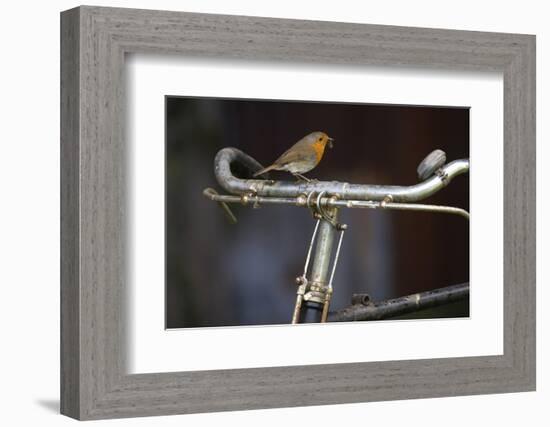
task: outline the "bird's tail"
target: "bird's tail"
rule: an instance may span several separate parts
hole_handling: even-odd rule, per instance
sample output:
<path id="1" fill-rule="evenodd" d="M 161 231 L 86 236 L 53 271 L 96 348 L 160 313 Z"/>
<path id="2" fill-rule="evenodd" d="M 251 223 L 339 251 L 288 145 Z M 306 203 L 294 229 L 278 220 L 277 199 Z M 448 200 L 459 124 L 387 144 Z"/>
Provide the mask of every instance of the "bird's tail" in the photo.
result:
<path id="1" fill-rule="evenodd" d="M 253 176 L 254 177 L 265 174 L 265 173 L 274 169 L 278 166 L 274 164 L 269 166 L 254 173 Z"/>

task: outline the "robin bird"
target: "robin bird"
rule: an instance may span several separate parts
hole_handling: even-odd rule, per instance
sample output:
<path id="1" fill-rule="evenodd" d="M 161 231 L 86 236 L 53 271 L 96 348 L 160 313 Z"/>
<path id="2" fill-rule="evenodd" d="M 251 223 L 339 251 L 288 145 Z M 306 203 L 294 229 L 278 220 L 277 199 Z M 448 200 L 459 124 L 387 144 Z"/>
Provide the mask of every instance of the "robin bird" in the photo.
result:
<path id="1" fill-rule="evenodd" d="M 301 179 L 309 182 L 311 180 L 302 175 L 316 167 L 322 158 L 327 144 L 332 148 L 334 139 L 330 137 L 324 132 L 317 131 L 309 134 L 301 139 L 285 152 L 271 165 L 254 173 L 254 177 L 261 175 L 271 170 L 286 171 Z"/>

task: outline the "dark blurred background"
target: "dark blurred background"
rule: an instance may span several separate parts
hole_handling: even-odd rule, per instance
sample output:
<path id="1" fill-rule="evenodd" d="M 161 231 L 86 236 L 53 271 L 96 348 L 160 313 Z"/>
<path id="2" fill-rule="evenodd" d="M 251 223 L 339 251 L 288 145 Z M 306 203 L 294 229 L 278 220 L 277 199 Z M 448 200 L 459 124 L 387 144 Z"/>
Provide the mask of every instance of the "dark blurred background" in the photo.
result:
<path id="1" fill-rule="evenodd" d="M 231 204 L 239 222 L 230 226 L 219 206 L 202 195 L 203 188 L 213 187 L 221 191 L 213 175 L 213 160 L 219 149 L 230 146 L 239 148 L 267 166 L 291 145 L 310 132 L 320 130 L 336 139 L 334 149 L 327 150 L 319 166 L 306 175 L 321 180 L 336 180 L 354 183 L 409 185 L 417 183 L 416 167 L 427 154 L 438 147 L 446 152 L 448 161 L 469 157 L 469 108 L 376 105 L 362 104 L 173 97 L 166 96 L 166 327 L 171 328 L 290 323 L 296 292 L 295 277 L 301 274 L 314 225 L 311 215 L 305 208 L 285 206 L 265 206 L 258 210 Z M 374 300 L 391 298 L 469 281 L 469 225 L 462 217 L 442 214 L 356 209 L 343 209 L 339 220 L 348 224 L 333 285 L 334 289 L 331 310 L 348 306 L 353 292 L 368 292 Z M 423 202 L 448 205 L 469 209 L 469 175 L 460 175 L 450 185 Z M 456 317 L 469 315 L 467 301 L 425 311 L 409 317 Z M 283 172 L 273 172 L 272 179 L 295 180 L 292 176 Z"/>

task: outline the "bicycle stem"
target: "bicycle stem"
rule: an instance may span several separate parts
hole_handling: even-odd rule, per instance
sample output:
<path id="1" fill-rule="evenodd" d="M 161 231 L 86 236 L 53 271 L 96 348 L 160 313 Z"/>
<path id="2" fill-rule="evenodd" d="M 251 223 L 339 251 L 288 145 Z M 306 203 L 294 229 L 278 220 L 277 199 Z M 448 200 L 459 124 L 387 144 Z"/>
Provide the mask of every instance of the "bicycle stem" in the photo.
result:
<path id="1" fill-rule="evenodd" d="M 307 260 L 305 270 L 303 276 L 299 278 L 300 285 L 297 292 L 297 300 L 293 316 L 292 323 L 310 323 L 325 322 L 327 318 L 330 301 L 332 293 L 332 288 L 329 279 L 329 270 L 333 247 L 337 232 L 337 224 L 338 208 L 330 208 L 323 212 L 330 217 L 319 219 L 319 224 L 315 229 L 313 239 L 317 236 L 313 258 L 313 264 L 310 276 L 310 280 L 307 279 Z M 336 263 L 337 259 L 333 261 Z"/>

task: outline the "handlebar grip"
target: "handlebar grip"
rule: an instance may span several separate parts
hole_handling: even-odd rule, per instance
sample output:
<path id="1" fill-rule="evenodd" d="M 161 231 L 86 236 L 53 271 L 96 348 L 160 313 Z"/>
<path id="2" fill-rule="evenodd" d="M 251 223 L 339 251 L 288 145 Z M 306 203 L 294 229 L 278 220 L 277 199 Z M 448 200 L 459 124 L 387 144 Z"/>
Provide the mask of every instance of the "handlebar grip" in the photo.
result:
<path id="1" fill-rule="evenodd" d="M 429 154 L 422 160 L 417 169 L 417 173 L 420 181 L 424 181 L 433 175 L 440 168 L 445 165 L 446 160 L 446 156 L 445 152 L 439 149 L 436 149 Z"/>

